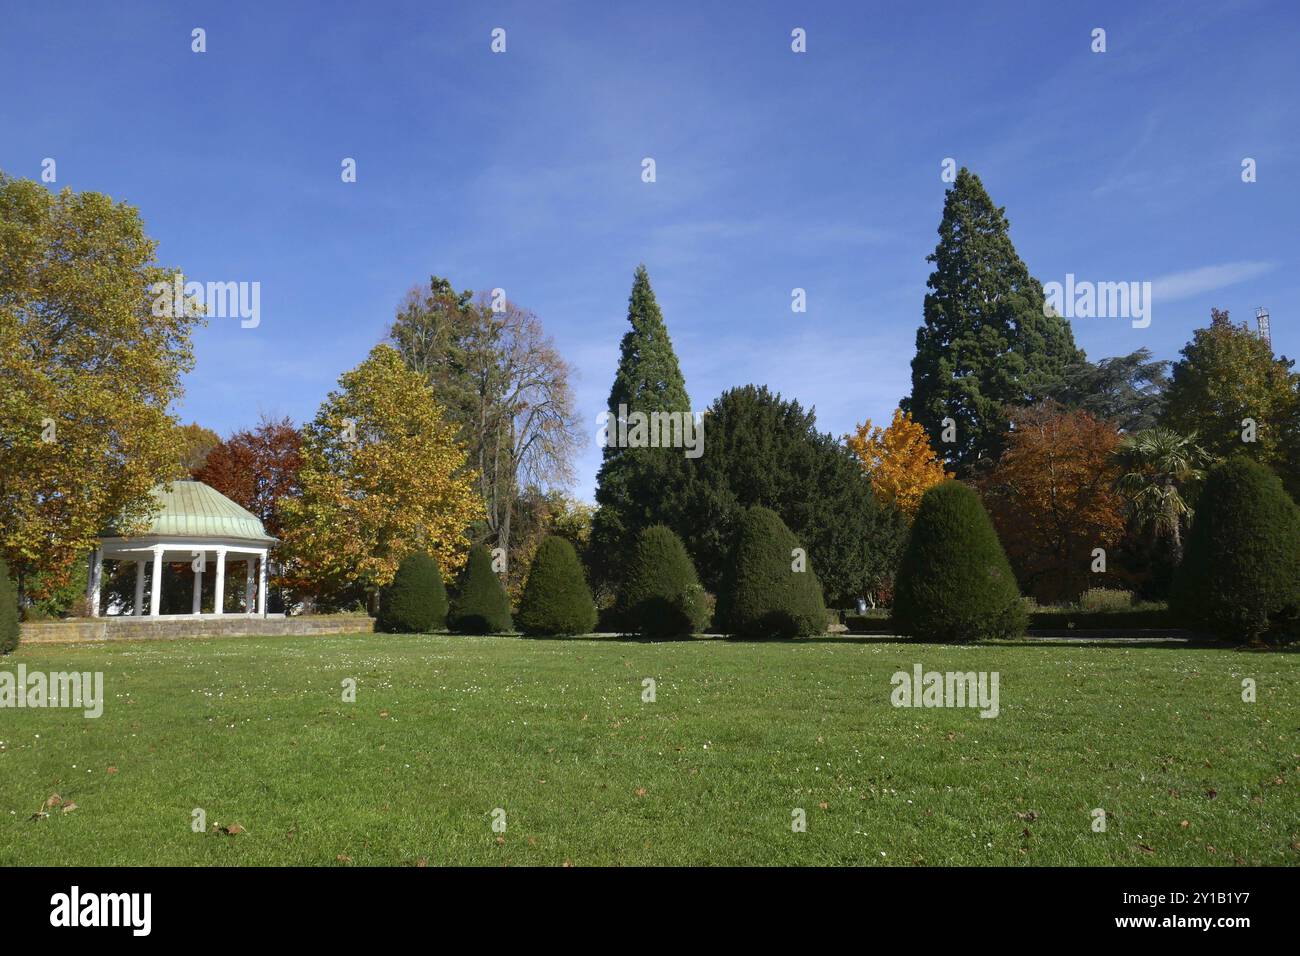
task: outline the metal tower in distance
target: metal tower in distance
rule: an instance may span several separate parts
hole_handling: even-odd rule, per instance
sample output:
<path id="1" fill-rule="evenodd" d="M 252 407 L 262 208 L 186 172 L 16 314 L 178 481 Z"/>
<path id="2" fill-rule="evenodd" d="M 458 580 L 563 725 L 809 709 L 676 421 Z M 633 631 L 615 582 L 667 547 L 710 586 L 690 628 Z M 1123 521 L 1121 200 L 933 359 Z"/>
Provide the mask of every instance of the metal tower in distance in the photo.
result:
<path id="1" fill-rule="evenodd" d="M 1271 348 L 1271 338 L 1270 315 L 1267 309 L 1263 307 L 1259 307 L 1256 311 L 1256 315 L 1259 335 Z"/>

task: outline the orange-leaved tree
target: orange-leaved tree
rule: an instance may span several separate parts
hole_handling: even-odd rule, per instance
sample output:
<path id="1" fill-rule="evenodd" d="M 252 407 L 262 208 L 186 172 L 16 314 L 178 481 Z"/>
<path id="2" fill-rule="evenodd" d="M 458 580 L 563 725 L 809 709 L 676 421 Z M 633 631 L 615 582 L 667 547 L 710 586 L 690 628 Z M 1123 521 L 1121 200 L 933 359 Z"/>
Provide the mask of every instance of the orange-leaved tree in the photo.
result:
<path id="1" fill-rule="evenodd" d="M 1039 405 L 1013 410 L 1005 450 L 993 468 L 979 480 L 979 486 L 1007 553 L 1025 592 L 1043 600 L 1075 599 L 1084 589 L 1108 581 L 1101 571 L 1104 552 L 1118 543 L 1125 529 L 1124 500 L 1115 489 L 1116 467 L 1113 455 L 1121 440 L 1113 424 L 1082 411 L 1069 410 L 1050 400 Z"/>
<path id="2" fill-rule="evenodd" d="M 892 503 L 910 519 L 914 516 L 926 489 L 954 476 L 945 470 L 941 458 L 934 454 L 924 427 L 903 411 L 895 410 L 890 426 L 885 429 L 873 427 L 870 418 L 857 427 L 854 433 L 845 437 L 848 446 L 858 459 L 871 480 L 873 490 L 879 499 Z"/>

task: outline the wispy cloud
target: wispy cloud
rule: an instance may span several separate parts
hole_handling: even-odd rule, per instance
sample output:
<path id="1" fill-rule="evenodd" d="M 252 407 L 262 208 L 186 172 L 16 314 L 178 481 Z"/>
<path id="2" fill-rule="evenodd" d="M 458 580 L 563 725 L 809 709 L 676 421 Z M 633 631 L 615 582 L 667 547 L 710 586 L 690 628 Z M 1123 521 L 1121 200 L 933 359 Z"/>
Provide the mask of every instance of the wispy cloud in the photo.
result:
<path id="1" fill-rule="evenodd" d="M 1243 261 L 1212 265 L 1159 277 L 1152 281 L 1152 298 L 1165 302 L 1174 302 L 1184 300 L 1257 277 L 1271 271 L 1276 264 L 1269 261 Z"/>

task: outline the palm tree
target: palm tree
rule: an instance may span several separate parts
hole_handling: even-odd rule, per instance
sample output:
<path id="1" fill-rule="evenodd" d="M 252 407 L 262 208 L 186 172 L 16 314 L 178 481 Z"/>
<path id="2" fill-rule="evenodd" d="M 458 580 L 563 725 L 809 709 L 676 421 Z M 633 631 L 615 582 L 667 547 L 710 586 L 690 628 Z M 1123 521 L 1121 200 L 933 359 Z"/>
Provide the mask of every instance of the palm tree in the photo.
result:
<path id="1" fill-rule="evenodd" d="M 1121 472 L 1115 486 L 1127 499 L 1130 520 L 1139 528 L 1152 528 L 1157 538 L 1168 538 L 1173 564 L 1181 564 L 1183 550 L 1181 529 L 1184 519 L 1190 522 L 1193 511 L 1181 493 L 1187 485 L 1204 477 L 1206 467 L 1214 461 L 1214 456 L 1196 443 L 1196 432 L 1185 436 L 1168 429 L 1156 427 L 1126 435 L 1114 455 Z"/>

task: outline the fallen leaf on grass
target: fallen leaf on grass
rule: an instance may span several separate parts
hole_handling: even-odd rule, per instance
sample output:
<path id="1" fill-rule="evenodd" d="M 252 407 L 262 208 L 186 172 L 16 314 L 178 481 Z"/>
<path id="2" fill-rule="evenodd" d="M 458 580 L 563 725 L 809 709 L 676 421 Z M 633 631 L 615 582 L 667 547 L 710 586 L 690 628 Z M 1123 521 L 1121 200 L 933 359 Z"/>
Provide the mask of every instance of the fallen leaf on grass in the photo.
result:
<path id="1" fill-rule="evenodd" d="M 349 863 L 352 862 L 352 857 L 342 854 L 338 854 L 335 858 L 337 862 Z"/>
<path id="2" fill-rule="evenodd" d="M 646 796 L 647 792 L 646 788 L 638 788 L 635 792 L 636 797 L 642 797 Z"/>
<path id="3" fill-rule="evenodd" d="M 117 774 L 119 771 L 116 766 L 110 766 L 106 768 L 106 774 L 112 775 Z"/>
<path id="4" fill-rule="evenodd" d="M 225 835 L 233 836 L 241 834 L 245 832 L 244 828 L 237 823 L 226 826 L 215 823 L 213 825 L 213 831 L 221 833 Z"/>

